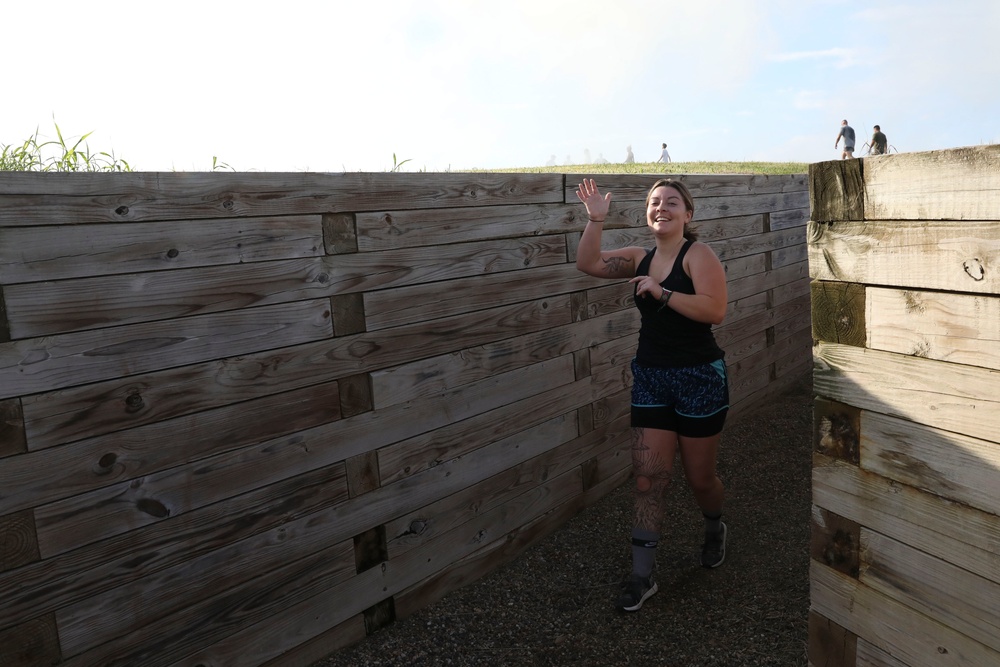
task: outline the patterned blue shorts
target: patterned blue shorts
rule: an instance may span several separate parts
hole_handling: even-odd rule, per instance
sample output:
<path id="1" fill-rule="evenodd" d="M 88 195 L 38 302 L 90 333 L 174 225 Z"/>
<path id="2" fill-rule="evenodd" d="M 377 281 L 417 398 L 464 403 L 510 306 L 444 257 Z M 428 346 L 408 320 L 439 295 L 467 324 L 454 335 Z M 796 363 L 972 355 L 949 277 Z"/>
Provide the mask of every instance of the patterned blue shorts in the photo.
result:
<path id="1" fill-rule="evenodd" d="M 729 407 L 728 379 L 724 360 L 691 367 L 666 368 L 643 366 L 632 360 L 631 367 L 633 376 L 631 416 L 631 426 L 674 431 L 686 437 L 707 437 L 721 433 Z"/>

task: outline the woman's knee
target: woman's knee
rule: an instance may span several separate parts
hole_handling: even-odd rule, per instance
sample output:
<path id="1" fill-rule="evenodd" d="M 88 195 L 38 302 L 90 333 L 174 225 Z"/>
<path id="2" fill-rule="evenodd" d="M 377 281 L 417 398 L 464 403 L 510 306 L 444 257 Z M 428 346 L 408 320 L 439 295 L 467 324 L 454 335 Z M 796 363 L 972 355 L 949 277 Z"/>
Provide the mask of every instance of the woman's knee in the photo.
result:
<path id="1" fill-rule="evenodd" d="M 648 477 L 644 475 L 636 475 L 635 480 L 636 490 L 640 493 L 648 493 L 652 488 L 652 480 Z"/>

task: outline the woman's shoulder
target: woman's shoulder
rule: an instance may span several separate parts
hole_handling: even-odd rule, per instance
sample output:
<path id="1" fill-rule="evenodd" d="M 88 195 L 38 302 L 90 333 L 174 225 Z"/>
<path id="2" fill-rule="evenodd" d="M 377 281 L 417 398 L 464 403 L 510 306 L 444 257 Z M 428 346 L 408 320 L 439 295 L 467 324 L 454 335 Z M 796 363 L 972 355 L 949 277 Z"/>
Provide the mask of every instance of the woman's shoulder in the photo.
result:
<path id="1" fill-rule="evenodd" d="M 720 262 L 712 247 L 701 241 L 690 241 L 688 251 L 685 256 L 685 260 L 692 260 L 698 262 L 706 261 L 715 262 Z"/>

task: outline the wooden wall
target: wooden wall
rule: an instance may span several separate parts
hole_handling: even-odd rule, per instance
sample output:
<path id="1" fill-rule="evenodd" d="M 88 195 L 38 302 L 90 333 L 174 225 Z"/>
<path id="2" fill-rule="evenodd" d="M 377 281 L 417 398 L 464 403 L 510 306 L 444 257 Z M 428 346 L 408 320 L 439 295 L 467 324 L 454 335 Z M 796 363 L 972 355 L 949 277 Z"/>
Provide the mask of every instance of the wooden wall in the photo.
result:
<path id="1" fill-rule="evenodd" d="M 1000 301 L 1000 145 L 815 164 L 810 167 L 812 205 L 808 247 L 812 285 L 815 347 L 816 439 L 811 586 L 810 661 L 818 667 L 931 667 L 1000 665 Z"/>
<path id="2" fill-rule="evenodd" d="M 628 479 L 628 371 L 638 323 L 627 283 L 596 280 L 574 270 L 574 252 L 586 217 L 573 192 L 579 177 L 556 174 L 47 174 L 1 173 L 0 192 L 0 664 L 9 667 L 45 665 L 217 666 L 304 665 L 483 576 Z M 812 367 L 806 236 L 809 179 L 801 176 L 685 176 L 697 199 L 697 226 L 727 265 L 731 305 L 718 337 L 729 354 L 735 415 L 784 388 Z M 597 176 L 615 195 L 607 244 L 647 244 L 643 198 L 655 176 Z"/>

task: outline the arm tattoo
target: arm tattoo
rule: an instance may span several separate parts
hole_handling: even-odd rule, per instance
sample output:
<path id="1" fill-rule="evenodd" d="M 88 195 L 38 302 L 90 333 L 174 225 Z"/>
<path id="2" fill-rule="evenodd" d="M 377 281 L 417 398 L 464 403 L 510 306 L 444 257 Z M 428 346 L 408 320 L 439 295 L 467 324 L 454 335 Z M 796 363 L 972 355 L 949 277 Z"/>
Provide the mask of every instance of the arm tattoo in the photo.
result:
<path id="1" fill-rule="evenodd" d="M 635 274 L 634 262 L 631 258 L 621 257 L 612 257 L 605 260 L 605 267 L 604 272 L 607 278 L 612 278 L 631 277 Z"/>

